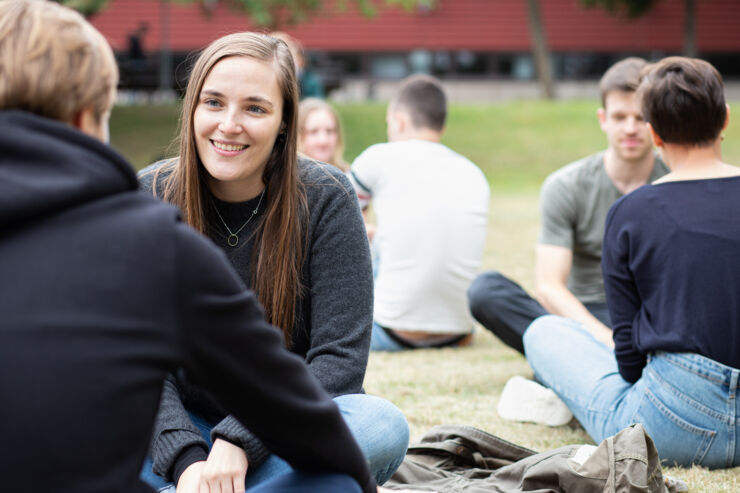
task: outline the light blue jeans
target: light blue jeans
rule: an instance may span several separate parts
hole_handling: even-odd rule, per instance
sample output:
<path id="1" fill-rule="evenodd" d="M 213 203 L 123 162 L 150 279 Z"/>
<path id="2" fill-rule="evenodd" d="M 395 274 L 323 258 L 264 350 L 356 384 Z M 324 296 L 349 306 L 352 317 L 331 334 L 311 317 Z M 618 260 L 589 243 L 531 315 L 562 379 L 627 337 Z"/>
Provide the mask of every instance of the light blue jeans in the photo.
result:
<path id="1" fill-rule="evenodd" d="M 672 465 L 688 466 L 696 464 L 711 468 L 725 468 L 740 465 L 740 437 L 738 433 L 740 410 L 737 393 L 740 370 L 723 365 L 698 354 L 659 352 L 651 355 L 640 379 L 634 384 L 627 383 L 619 373 L 613 351 L 593 338 L 579 322 L 552 315 L 536 318 L 524 334 L 525 354 L 537 378 L 560 396 L 596 443 L 633 423 L 642 423 L 654 442 L 662 459 Z"/>
<path id="2" fill-rule="evenodd" d="M 408 349 L 390 336 L 382 327 L 375 322 L 373 322 L 372 327 L 370 351 L 384 351 L 393 352 L 404 351 Z"/>
<path id="3" fill-rule="evenodd" d="M 373 321 L 372 329 L 370 350 L 375 351 L 396 352 L 408 350 L 412 348 L 403 345 L 389 335 L 380 325 Z M 460 341 L 457 342 L 445 343 L 443 347 L 457 347 L 460 345 Z M 440 346 L 429 346 L 432 347 L 442 347 Z"/>
<path id="4" fill-rule="evenodd" d="M 367 460 L 370 471 L 378 484 L 382 484 L 389 479 L 403 461 L 409 442 L 409 428 L 403 413 L 394 405 L 385 399 L 365 394 L 350 394 L 333 398 L 339 410 Z M 251 488 L 268 480 L 292 471 L 288 463 L 273 453 L 259 468 L 249 471 L 246 477 L 246 489 Z M 141 472 L 141 479 L 158 491 L 170 493 L 175 493 L 175 486 L 152 472 L 152 461 L 148 457 Z M 210 432 L 213 426 L 196 415 L 191 415 L 193 422 L 199 429 L 205 440 L 211 445 Z"/>

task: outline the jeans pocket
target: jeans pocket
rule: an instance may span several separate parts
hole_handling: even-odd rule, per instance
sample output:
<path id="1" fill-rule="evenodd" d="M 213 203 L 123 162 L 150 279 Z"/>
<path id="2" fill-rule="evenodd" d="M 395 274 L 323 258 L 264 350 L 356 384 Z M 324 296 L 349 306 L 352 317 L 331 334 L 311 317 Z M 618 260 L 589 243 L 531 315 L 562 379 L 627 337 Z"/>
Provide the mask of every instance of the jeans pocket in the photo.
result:
<path id="1" fill-rule="evenodd" d="M 633 422 L 643 424 L 646 430 L 654 442 L 662 460 L 671 464 L 675 463 L 682 466 L 689 466 L 693 464 L 701 464 L 710 448 L 717 433 L 716 429 L 709 429 L 688 421 L 694 417 L 706 422 L 712 418 L 702 415 L 699 411 L 688 406 L 684 406 L 678 409 L 668 405 L 649 389 L 646 389 L 633 418 Z"/>

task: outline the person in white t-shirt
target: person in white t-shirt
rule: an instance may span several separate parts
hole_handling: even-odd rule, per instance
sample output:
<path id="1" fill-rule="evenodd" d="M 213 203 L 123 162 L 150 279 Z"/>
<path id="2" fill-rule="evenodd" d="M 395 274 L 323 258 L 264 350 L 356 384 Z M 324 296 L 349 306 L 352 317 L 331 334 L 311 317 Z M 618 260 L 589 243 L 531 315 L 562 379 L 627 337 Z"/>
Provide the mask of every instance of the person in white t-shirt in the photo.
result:
<path id="1" fill-rule="evenodd" d="M 466 290 L 480 267 L 486 234 L 489 199 L 489 187 L 485 176 L 474 163 L 440 143 L 444 130 L 447 111 L 446 96 L 439 82 L 432 77 L 417 75 L 403 81 L 398 92 L 387 108 L 388 143 L 372 145 L 356 158 L 351 168 L 351 175 L 364 210 L 372 200 L 376 221 L 373 238 L 375 270 L 375 304 L 371 350 L 395 351 L 413 348 L 464 345 L 472 340 L 473 321 L 467 305 Z"/>

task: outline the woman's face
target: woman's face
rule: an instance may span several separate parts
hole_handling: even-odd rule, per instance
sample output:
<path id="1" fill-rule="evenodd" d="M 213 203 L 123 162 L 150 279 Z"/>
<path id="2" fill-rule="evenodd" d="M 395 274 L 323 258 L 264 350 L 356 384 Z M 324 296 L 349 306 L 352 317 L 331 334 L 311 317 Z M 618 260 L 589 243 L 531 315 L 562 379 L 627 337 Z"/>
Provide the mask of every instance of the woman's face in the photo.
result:
<path id="1" fill-rule="evenodd" d="M 275 68 L 272 63 L 242 56 L 236 56 L 223 59 L 216 63 L 204 81 L 194 113 L 193 124 L 196 148 L 201 161 L 209 175 L 208 182 L 211 192 L 220 199 L 233 202 L 244 201 L 257 196 L 263 189 L 262 175 L 282 125 L 283 98 L 279 87 Z"/>
<path id="2" fill-rule="evenodd" d="M 308 114 L 301 136 L 301 152 L 314 159 L 328 163 L 332 162 L 338 143 L 338 133 L 337 124 L 332 113 L 324 109 L 316 109 Z"/>

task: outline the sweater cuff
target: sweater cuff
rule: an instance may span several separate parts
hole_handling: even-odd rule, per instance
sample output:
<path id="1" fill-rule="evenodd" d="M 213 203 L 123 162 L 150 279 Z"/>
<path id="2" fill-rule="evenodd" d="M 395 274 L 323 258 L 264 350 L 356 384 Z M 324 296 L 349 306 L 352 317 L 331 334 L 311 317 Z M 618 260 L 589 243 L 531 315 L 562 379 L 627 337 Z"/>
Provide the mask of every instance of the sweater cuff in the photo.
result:
<path id="1" fill-rule="evenodd" d="M 199 444 L 197 444 L 184 448 L 175 460 L 173 467 L 172 476 L 176 486 L 182 473 L 192 464 L 199 461 L 205 461 L 208 456 L 208 450 L 204 448 Z"/>
<path id="2" fill-rule="evenodd" d="M 211 436 L 212 442 L 220 438 L 243 448 L 246 454 L 248 462 L 249 470 L 255 470 L 265 462 L 271 453 L 260 440 L 240 423 L 237 419 L 232 416 L 227 416 L 211 430 Z"/>
<path id="3" fill-rule="evenodd" d="M 171 430 L 160 434 L 153 443 L 152 452 L 152 466 L 153 472 L 163 477 L 168 481 L 175 481 L 179 478 L 179 474 L 175 476 L 175 470 L 182 471 L 195 460 L 192 460 L 183 466 L 177 467 L 177 461 L 183 456 L 185 451 L 192 448 L 203 450 L 203 458 L 197 460 L 204 460 L 207 456 L 209 448 L 207 443 L 199 433 L 187 430 Z"/>

